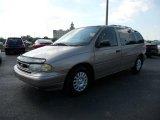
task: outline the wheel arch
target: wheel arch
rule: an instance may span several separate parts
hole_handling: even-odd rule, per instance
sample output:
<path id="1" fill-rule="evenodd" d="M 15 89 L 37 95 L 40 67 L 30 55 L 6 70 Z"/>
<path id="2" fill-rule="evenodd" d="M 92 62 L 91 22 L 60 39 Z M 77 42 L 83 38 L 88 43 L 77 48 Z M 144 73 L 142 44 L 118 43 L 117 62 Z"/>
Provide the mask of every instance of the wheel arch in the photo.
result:
<path id="1" fill-rule="evenodd" d="M 143 63 L 145 59 L 145 55 L 141 53 L 141 54 L 138 55 L 138 57 L 142 59 L 142 61 Z"/>
<path id="2" fill-rule="evenodd" d="M 65 83 L 70 73 L 75 69 L 79 67 L 85 67 L 88 71 L 89 69 L 89 71 L 91 75 L 91 81 L 94 81 L 95 75 L 95 73 L 92 65 L 88 63 L 84 62 L 85 63 L 80 63 L 75 65 L 71 68 L 67 74 L 66 79 L 65 77 L 65 82 L 63 83 Z"/>

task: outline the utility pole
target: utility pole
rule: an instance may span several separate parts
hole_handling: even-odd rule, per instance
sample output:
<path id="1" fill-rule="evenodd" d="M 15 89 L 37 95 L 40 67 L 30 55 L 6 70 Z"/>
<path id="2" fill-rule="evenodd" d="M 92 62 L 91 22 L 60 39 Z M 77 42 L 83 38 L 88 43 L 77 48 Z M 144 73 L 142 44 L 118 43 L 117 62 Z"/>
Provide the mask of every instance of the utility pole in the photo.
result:
<path id="1" fill-rule="evenodd" d="M 106 0 L 106 25 L 108 25 L 108 10 L 109 4 L 109 0 Z"/>

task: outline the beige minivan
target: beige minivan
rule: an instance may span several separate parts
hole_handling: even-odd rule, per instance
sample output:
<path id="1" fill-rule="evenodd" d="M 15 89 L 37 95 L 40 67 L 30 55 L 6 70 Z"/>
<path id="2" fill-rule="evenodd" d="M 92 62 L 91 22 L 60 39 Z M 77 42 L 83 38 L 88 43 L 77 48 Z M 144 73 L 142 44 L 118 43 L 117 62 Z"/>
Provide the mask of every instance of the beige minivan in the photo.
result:
<path id="1" fill-rule="evenodd" d="M 59 39 L 51 45 L 36 49 L 28 52 L 22 55 L 17 57 L 17 63 L 14 67 L 15 75 L 21 80 L 35 87 L 39 88 L 64 89 L 68 93 L 72 94 L 72 95 L 84 93 L 88 88 L 92 81 L 97 80 L 108 75 L 127 69 L 132 69 L 134 73 L 139 73 L 142 67 L 145 57 L 145 49 L 144 40 L 141 34 L 129 27 L 116 25 L 112 25 L 108 26 L 93 26 L 78 28 L 71 31 Z"/>

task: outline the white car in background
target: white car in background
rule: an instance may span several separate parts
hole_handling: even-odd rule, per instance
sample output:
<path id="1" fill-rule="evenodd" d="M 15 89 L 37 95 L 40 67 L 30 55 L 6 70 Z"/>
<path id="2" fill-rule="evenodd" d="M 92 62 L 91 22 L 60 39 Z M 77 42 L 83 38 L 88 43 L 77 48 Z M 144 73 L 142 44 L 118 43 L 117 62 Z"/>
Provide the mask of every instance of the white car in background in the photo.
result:
<path id="1" fill-rule="evenodd" d="M 1 48 L 0 50 L 0 64 L 2 63 L 2 59 L 1 52 Z"/>
<path id="2" fill-rule="evenodd" d="M 158 55 L 160 55 L 160 44 L 156 46 L 158 46 Z"/>
<path id="3" fill-rule="evenodd" d="M 160 55 L 160 41 L 158 40 L 153 41 L 156 43 L 158 50 L 158 55 Z"/>

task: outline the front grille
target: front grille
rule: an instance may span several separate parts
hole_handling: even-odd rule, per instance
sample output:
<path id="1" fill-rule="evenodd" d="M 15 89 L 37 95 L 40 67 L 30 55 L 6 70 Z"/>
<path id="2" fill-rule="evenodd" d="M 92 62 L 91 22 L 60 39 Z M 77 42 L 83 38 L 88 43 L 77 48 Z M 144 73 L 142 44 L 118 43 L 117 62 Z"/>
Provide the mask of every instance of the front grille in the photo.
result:
<path id="1" fill-rule="evenodd" d="M 157 46 L 155 45 L 146 45 L 147 48 L 152 49 L 157 49 Z"/>
<path id="2" fill-rule="evenodd" d="M 29 70 L 29 65 L 30 64 L 19 61 L 17 61 L 17 65 L 19 69 L 25 72 L 30 73 L 32 72 Z"/>

